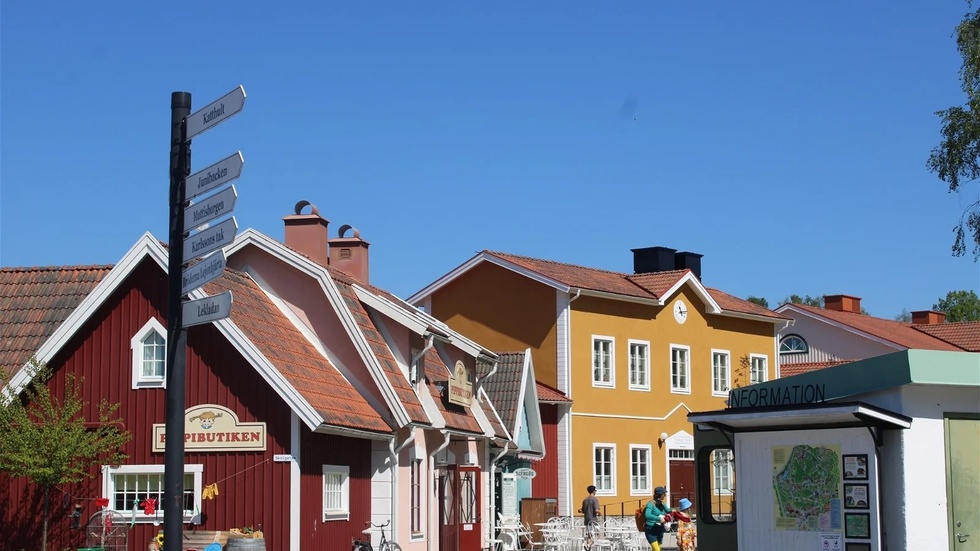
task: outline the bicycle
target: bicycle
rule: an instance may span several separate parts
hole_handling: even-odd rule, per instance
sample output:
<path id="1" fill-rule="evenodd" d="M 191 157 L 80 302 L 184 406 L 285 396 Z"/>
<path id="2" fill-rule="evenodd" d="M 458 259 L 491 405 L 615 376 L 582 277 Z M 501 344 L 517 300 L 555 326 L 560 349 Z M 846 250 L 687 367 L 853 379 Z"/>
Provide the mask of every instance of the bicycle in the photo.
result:
<path id="1" fill-rule="evenodd" d="M 370 535 L 373 531 L 370 526 L 381 529 L 381 539 L 377 551 L 402 551 L 400 546 L 396 543 L 387 539 L 385 535 L 384 528 L 390 524 L 390 519 L 382 525 L 373 524 L 369 521 L 365 522 L 366 527 L 361 533 L 368 537 L 367 541 L 352 539 L 352 551 L 375 551 L 370 541 Z"/>

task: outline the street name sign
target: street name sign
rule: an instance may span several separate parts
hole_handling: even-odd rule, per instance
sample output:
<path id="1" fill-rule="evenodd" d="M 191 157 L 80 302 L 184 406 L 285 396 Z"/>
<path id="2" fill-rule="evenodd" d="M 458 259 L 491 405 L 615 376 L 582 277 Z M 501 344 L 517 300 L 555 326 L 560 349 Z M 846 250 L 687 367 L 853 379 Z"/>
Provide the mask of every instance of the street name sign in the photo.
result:
<path id="1" fill-rule="evenodd" d="M 185 295 L 191 291 L 220 276 L 223 272 L 226 265 L 226 256 L 223 250 L 219 251 L 206 257 L 199 262 L 183 270 L 182 274 L 181 295 Z"/>
<path id="2" fill-rule="evenodd" d="M 186 327 L 202 324 L 226 318 L 229 316 L 233 300 L 231 291 L 226 291 L 218 295 L 211 296 L 200 299 L 184 302 L 182 305 L 183 326 Z"/>
<path id="3" fill-rule="evenodd" d="M 185 263 L 194 258 L 203 256 L 214 250 L 225 247 L 233 241 L 237 231 L 237 224 L 234 215 L 226 221 L 190 236 L 184 240 L 183 262 Z"/>
<path id="4" fill-rule="evenodd" d="M 246 96 L 244 88 L 240 85 L 227 94 L 201 109 L 189 115 L 186 121 L 186 139 L 188 140 L 237 114 L 242 110 Z"/>
<path id="5" fill-rule="evenodd" d="M 214 219 L 230 214 L 233 210 L 237 199 L 237 192 L 235 186 L 233 185 L 212 196 L 200 200 L 185 208 L 184 227 L 184 231 L 190 231 L 203 225 Z"/>
<path id="6" fill-rule="evenodd" d="M 210 166 L 187 177 L 185 185 L 185 199 L 191 199 L 232 181 L 240 177 L 244 161 L 241 152 L 237 151 L 236 153 Z"/>

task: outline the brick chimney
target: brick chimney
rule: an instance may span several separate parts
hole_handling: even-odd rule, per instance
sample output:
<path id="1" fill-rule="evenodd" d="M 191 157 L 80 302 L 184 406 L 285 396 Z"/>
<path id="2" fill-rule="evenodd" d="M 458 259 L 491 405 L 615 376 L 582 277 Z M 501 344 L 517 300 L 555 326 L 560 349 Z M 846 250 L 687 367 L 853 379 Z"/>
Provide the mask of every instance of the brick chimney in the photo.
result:
<path id="1" fill-rule="evenodd" d="M 370 243 L 361 238 L 357 229 L 345 224 L 339 228 L 338 237 L 329 240 L 329 257 L 330 265 L 344 271 L 362 283 L 369 284 L 369 257 L 368 250 Z M 349 237 L 344 235 L 351 229 L 354 234 Z"/>
<path id="2" fill-rule="evenodd" d="M 295 204 L 295 214 L 284 217 L 285 231 L 285 245 L 307 256 L 314 261 L 324 266 L 328 265 L 328 220 L 320 216 L 316 206 L 304 199 Z M 302 210 L 308 206 L 312 209 L 310 214 L 302 214 Z"/>
<path id="3" fill-rule="evenodd" d="M 841 312 L 861 313 L 861 298 L 853 296 L 840 294 L 841 295 L 824 295 L 824 308 L 828 310 L 840 311 Z"/>
<path id="4" fill-rule="evenodd" d="M 913 324 L 924 325 L 941 324 L 945 322 L 946 314 L 938 311 L 927 310 L 925 311 L 915 311 L 911 313 Z"/>
<path id="5" fill-rule="evenodd" d="M 675 270 L 675 257 L 676 249 L 656 246 L 658 247 L 651 247 L 632 249 L 634 264 L 634 273 L 638 274 Z"/>

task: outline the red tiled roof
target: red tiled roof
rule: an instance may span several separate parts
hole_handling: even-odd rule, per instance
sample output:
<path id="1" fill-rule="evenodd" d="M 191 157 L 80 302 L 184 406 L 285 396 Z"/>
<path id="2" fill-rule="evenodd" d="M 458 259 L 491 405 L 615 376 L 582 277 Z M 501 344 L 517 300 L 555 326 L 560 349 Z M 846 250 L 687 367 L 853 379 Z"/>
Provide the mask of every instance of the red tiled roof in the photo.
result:
<path id="1" fill-rule="evenodd" d="M 791 364 L 780 363 L 780 377 L 782 378 L 809 372 L 834 366 L 849 363 L 854 360 L 830 360 L 819 362 L 810 362 Z"/>
<path id="2" fill-rule="evenodd" d="M 430 394 L 446 422 L 446 428 L 475 433 L 483 433 L 482 429 L 469 408 L 455 405 L 447 406 L 440 393 L 437 383 L 444 388 L 448 383 L 450 371 L 434 348 L 430 348 L 424 356 L 425 368 L 425 383 L 429 388 Z M 448 393 L 448 388 L 444 391 Z"/>
<path id="3" fill-rule="evenodd" d="M 540 382 L 536 382 L 536 391 L 539 402 L 556 403 L 554 402 L 571 403 L 573 401 L 560 391 Z"/>
<path id="4" fill-rule="evenodd" d="M 325 423 L 336 426 L 374 432 L 391 432 L 391 427 L 326 357 L 322 355 L 282 313 L 254 281 L 245 274 L 227 268 L 222 276 L 204 287 L 211 296 L 228 289 L 233 292 L 235 305 L 230 314 L 231 320 L 317 412 L 322 416 Z"/>
<path id="5" fill-rule="evenodd" d="M 0 353 L 0 372 L 5 376 L 11 376 L 25 364 L 111 270 L 109 265 L 91 266 L 25 267 L 0 268 Z"/>
<path id="6" fill-rule="evenodd" d="M 917 330 L 909 323 L 874 317 L 858 313 L 839 311 L 799 304 L 794 304 L 791 306 L 802 309 L 824 318 L 891 342 L 908 349 L 942 350 L 959 351 L 963 349 L 930 335 Z"/>
<path id="7" fill-rule="evenodd" d="M 913 329 L 926 333 L 934 337 L 970 352 L 980 352 L 980 321 L 972 321 L 968 322 L 956 322 L 936 324 L 912 324 Z"/>
<path id="8" fill-rule="evenodd" d="M 749 301 L 734 296 L 714 288 L 707 288 L 708 292 L 723 310 L 780 319 L 790 319 L 790 318 Z"/>
<path id="9" fill-rule="evenodd" d="M 348 275 L 338 270 L 330 268 L 329 272 L 341 294 L 347 307 L 352 314 L 361 332 L 369 344 L 373 353 L 378 360 L 386 377 L 390 383 L 412 422 L 427 425 L 431 423 L 411 385 L 398 366 L 396 361 L 383 337 L 363 305 L 358 298 L 352 286 L 354 282 Z"/>
<path id="10" fill-rule="evenodd" d="M 627 279 L 651 293 L 656 298 L 660 298 L 683 277 L 691 271 L 688 269 L 674 270 L 651 273 L 637 274 L 621 274 Z"/>

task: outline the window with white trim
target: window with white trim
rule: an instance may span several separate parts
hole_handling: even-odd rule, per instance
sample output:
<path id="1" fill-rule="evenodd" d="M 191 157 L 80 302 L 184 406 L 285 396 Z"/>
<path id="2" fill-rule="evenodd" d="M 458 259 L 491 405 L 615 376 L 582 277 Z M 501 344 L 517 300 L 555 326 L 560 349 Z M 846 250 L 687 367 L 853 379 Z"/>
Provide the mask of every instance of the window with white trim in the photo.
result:
<path id="1" fill-rule="evenodd" d="M 732 470 L 733 456 L 731 451 L 726 449 L 719 449 L 712 452 L 712 458 L 714 481 L 713 490 L 715 495 L 728 495 L 732 493 Z"/>
<path id="2" fill-rule="evenodd" d="M 647 495 L 651 494 L 650 476 L 651 468 L 651 445 L 630 445 L 631 465 L 631 470 L 630 487 L 631 495 Z"/>
<path id="3" fill-rule="evenodd" d="M 131 339 L 132 361 L 132 388 L 165 388 L 165 379 L 167 332 L 159 320 L 152 316 Z"/>
<path id="4" fill-rule="evenodd" d="M 108 508 L 140 523 L 163 522 L 164 465 L 135 465 L 103 466 L 103 496 L 109 499 Z M 184 470 L 182 507 L 184 522 L 193 522 L 201 509 L 203 464 L 184 464 Z M 149 515 L 145 513 L 147 500 L 154 500 L 155 512 Z M 135 517 L 133 514 L 134 504 L 136 509 Z"/>
<path id="5" fill-rule="evenodd" d="M 722 350 L 712 350 L 712 394 L 716 396 L 725 396 L 730 388 L 730 378 L 731 374 L 730 365 L 730 352 Z"/>
<path id="6" fill-rule="evenodd" d="M 593 386 L 604 387 L 614 387 L 614 339 L 610 337 L 593 336 Z"/>
<path id="7" fill-rule="evenodd" d="M 615 444 L 597 444 L 593 444 L 594 456 L 594 478 L 597 495 L 615 495 Z"/>
<path id="8" fill-rule="evenodd" d="M 694 460 L 694 451 L 691 449 L 675 449 L 673 448 L 668 450 L 668 457 L 671 459 L 687 459 Z"/>
<path id="9" fill-rule="evenodd" d="M 689 360 L 690 354 L 690 348 L 685 346 L 675 345 L 671 345 L 671 392 L 689 394 L 691 393 L 690 380 L 690 364 Z"/>
<path id="10" fill-rule="evenodd" d="M 639 341 L 629 340 L 629 388 L 635 390 L 650 390 L 649 378 L 649 342 L 645 341 Z"/>
<path id="11" fill-rule="evenodd" d="M 808 343 L 799 335 L 793 333 L 782 338 L 780 342 L 779 354 L 803 354 L 808 352 Z"/>
<path id="12" fill-rule="evenodd" d="M 767 356 L 757 355 L 752 354 L 750 361 L 750 384 L 765 382 L 767 379 Z"/>
<path id="13" fill-rule="evenodd" d="M 342 520 L 349 520 L 349 466 L 322 465 L 323 477 L 323 521 Z"/>
<path id="14" fill-rule="evenodd" d="M 410 528 L 413 536 L 421 534 L 423 530 L 422 499 L 423 492 L 422 483 L 424 478 L 422 470 L 422 459 L 412 459 L 410 465 Z"/>

